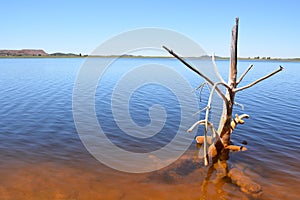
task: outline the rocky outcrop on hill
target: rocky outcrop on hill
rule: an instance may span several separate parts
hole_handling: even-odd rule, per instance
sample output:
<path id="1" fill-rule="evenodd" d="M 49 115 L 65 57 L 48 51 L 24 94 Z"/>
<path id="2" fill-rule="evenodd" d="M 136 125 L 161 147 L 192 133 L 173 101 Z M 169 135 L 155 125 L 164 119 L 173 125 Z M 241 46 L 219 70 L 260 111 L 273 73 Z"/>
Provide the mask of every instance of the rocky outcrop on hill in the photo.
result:
<path id="1" fill-rule="evenodd" d="M 0 50 L 0 56 L 46 56 L 49 54 L 44 51 L 45 50 L 35 49 L 23 49 L 21 50 Z"/>

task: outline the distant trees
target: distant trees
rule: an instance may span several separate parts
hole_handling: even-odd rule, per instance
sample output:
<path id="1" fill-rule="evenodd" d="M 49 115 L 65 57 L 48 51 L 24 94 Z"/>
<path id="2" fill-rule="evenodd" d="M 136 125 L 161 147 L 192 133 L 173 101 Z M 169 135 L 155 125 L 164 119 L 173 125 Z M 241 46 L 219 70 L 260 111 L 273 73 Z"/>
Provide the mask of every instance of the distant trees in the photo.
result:
<path id="1" fill-rule="evenodd" d="M 257 56 L 252 59 L 259 59 L 266 60 L 264 59 L 270 60 L 272 58 L 270 57 L 263 57 Z M 249 58 L 250 60 L 250 57 Z"/>

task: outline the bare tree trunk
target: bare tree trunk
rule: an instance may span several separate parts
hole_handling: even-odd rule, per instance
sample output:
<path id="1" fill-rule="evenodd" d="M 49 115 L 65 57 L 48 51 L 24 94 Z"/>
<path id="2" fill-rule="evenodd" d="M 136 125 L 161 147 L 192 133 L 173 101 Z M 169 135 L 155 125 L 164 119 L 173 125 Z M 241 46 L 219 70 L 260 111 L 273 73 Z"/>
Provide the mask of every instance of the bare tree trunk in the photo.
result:
<path id="1" fill-rule="evenodd" d="M 208 165 L 207 151 L 207 143 L 212 140 L 206 136 L 209 127 L 217 137 L 214 143 L 214 152 L 212 154 L 220 160 L 227 160 L 229 156 L 229 150 L 247 150 L 241 146 L 236 146 L 230 145 L 230 136 L 237 124 L 244 124 L 243 118 L 248 118 L 249 116 L 245 114 L 238 116 L 237 114 L 234 119 L 232 117 L 233 107 L 235 103 L 235 94 L 240 91 L 249 88 L 283 70 L 281 66 L 276 70 L 269 74 L 259 79 L 248 85 L 238 88 L 237 87 L 238 85 L 252 67 L 251 64 L 247 69 L 241 76 L 237 81 L 237 52 L 238 30 L 238 25 L 240 19 L 236 18 L 236 22 L 232 29 L 231 52 L 230 62 L 228 83 L 226 84 L 221 77 L 220 77 L 221 81 L 216 83 L 188 63 L 182 58 L 171 50 L 164 46 L 162 47 L 165 49 L 172 55 L 180 61 L 186 66 L 195 72 L 200 76 L 205 79 L 206 83 L 212 86 L 212 88 L 206 109 L 205 119 L 197 122 L 187 131 L 190 132 L 198 125 L 205 125 L 204 136 L 198 136 L 195 140 L 199 143 L 204 144 L 204 161 L 205 165 Z M 219 125 L 217 132 L 208 120 L 209 113 L 211 104 L 212 98 L 214 91 L 223 99 L 223 110 Z M 225 94 L 219 89 L 219 85 L 226 87 L 226 92 Z M 215 68 L 216 68 L 213 55 L 212 60 Z M 206 84 L 202 84 L 197 88 L 201 88 Z M 218 72 L 215 70 L 218 76 L 220 76 Z"/>
<path id="2" fill-rule="evenodd" d="M 220 165 L 223 170 L 225 176 L 231 177 L 232 182 L 239 186 L 241 190 L 254 196 L 260 195 L 262 190 L 260 186 L 249 178 L 245 176 L 242 172 L 237 169 L 233 168 L 229 170 L 227 166 L 227 161 L 229 157 L 229 151 L 245 151 L 247 148 L 240 146 L 231 145 L 230 140 L 231 134 L 238 124 L 244 124 L 243 118 L 250 118 L 247 114 L 237 115 L 236 113 L 235 118 L 232 118 L 233 108 L 235 101 L 234 101 L 236 93 L 245 89 L 249 88 L 283 70 L 281 66 L 276 70 L 269 74 L 245 86 L 237 88 L 238 85 L 252 67 L 254 65 L 250 65 L 242 75 L 237 80 L 237 51 L 238 27 L 239 19 L 237 17 L 236 22 L 232 30 L 231 51 L 229 73 L 228 83 L 226 84 L 216 69 L 216 65 L 214 59 L 214 54 L 212 57 L 212 61 L 214 65 L 214 69 L 221 82 L 216 83 L 189 64 L 186 61 L 171 50 L 164 46 L 163 47 L 172 55 L 189 68 L 205 79 L 206 82 L 200 85 L 197 89 L 201 89 L 206 84 L 212 85 L 212 87 L 207 105 L 205 109 L 206 111 L 205 119 L 195 122 L 186 132 L 192 132 L 195 127 L 199 125 L 205 125 L 204 136 L 197 136 L 196 140 L 198 144 L 204 144 L 204 164 L 208 166 L 208 145 L 212 145 L 210 147 L 213 163 L 209 168 L 207 175 L 203 184 L 204 191 L 207 186 L 207 180 L 209 180 L 215 169 L 216 171 L 215 164 Z M 223 99 L 223 110 L 219 125 L 217 132 L 212 124 L 212 123 L 208 121 L 210 108 L 214 91 Z M 219 85 L 225 86 L 226 90 L 225 94 L 219 89 Z M 207 136 L 208 129 L 210 129 L 212 136 Z"/>
<path id="3" fill-rule="evenodd" d="M 239 20 L 240 19 L 236 18 L 236 23 L 232 30 L 231 51 L 230 64 L 228 82 L 229 89 L 226 90 L 226 98 L 228 101 L 224 103 L 222 116 L 219 125 L 218 131 L 222 140 L 222 143 L 225 147 L 230 144 L 231 125 L 232 117 L 233 106 L 234 104 L 235 92 L 233 92 L 233 90 L 236 86 L 237 72 L 237 52 L 238 30 L 238 24 Z M 223 147 L 215 147 L 219 149 Z"/>

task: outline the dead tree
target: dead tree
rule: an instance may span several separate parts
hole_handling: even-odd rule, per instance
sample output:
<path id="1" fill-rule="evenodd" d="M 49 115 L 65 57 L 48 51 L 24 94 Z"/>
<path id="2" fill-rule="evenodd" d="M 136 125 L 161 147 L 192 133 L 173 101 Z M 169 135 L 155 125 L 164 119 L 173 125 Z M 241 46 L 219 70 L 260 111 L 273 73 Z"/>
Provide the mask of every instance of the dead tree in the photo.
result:
<path id="1" fill-rule="evenodd" d="M 191 132 L 196 126 L 200 125 L 204 125 L 204 136 L 200 136 L 196 137 L 197 143 L 204 145 L 204 161 L 205 165 L 209 165 L 208 152 L 208 144 L 214 143 L 213 144 L 210 149 L 213 159 L 224 160 L 228 159 L 230 150 L 235 151 L 243 151 L 247 149 L 242 146 L 235 146 L 230 144 L 230 137 L 235 127 L 239 124 L 243 124 L 244 122 L 243 118 L 250 118 L 247 114 L 238 115 L 236 114 L 234 119 L 232 116 L 235 97 L 236 93 L 245 89 L 249 88 L 266 79 L 283 70 L 281 66 L 276 70 L 269 74 L 247 85 L 242 87 L 238 87 L 239 83 L 241 82 L 253 65 L 250 65 L 242 75 L 237 79 L 237 52 L 238 30 L 238 23 L 240 19 L 236 18 L 236 23 L 232 30 L 231 51 L 228 84 L 224 81 L 216 69 L 216 65 L 215 63 L 214 56 L 212 56 L 212 61 L 214 65 L 214 69 L 220 81 L 221 82 L 213 82 L 210 78 L 206 76 L 197 69 L 184 60 L 184 59 L 171 50 L 164 46 L 162 47 L 165 49 L 172 55 L 180 61 L 186 66 L 203 78 L 207 82 L 204 84 L 208 84 L 212 87 L 206 108 L 206 112 L 205 119 L 199 121 L 192 125 L 188 132 Z M 218 129 L 219 130 L 215 130 L 211 122 L 208 120 L 213 96 L 215 91 L 222 99 L 224 104 L 221 118 Z M 226 92 L 225 93 L 220 89 L 220 85 L 226 88 Z M 208 130 L 210 130 L 212 134 L 212 138 L 207 136 Z M 199 86 L 203 87 L 204 83 Z"/>

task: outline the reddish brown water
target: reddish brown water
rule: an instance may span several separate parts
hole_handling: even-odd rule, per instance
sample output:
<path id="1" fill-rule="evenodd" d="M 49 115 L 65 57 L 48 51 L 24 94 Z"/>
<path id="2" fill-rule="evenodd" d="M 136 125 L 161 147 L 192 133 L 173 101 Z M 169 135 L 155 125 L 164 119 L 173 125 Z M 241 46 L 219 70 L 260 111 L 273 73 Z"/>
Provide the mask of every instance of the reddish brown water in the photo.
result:
<path id="1" fill-rule="evenodd" d="M 164 169 L 155 172 L 142 174 L 132 174 L 119 172 L 106 167 L 87 154 L 84 160 L 75 163 L 69 162 L 57 162 L 53 161 L 33 163 L 18 161 L 11 161 L 1 164 L 0 177 L 1 177 L 0 188 L 0 192 L 1 200 L 30 199 L 34 200 L 47 199 L 51 200 L 54 199 L 60 200 L 91 199 L 299 199 L 300 195 L 297 189 L 298 185 L 288 182 L 288 179 L 276 174 L 271 179 L 277 184 L 268 183 L 264 177 L 255 173 L 245 166 L 236 164 L 235 166 L 242 171 L 250 178 L 260 184 L 264 190 L 260 196 L 250 195 L 243 192 L 227 178 L 219 179 L 217 177 L 220 172 L 214 171 L 210 179 L 205 181 L 208 170 L 201 162 L 195 162 L 192 150 L 179 160 L 170 166 Z M 289 191 L 286 190 L 289 184 Z"/>

